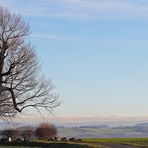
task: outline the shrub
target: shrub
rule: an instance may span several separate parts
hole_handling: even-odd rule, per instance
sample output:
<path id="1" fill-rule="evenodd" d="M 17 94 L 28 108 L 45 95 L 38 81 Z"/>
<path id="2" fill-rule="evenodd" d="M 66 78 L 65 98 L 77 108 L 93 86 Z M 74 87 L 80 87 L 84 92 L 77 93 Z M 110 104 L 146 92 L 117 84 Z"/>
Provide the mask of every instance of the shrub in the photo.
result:
<path id="1" fill-rule="evenodd" d="M 2 138 L 1 137 L 0 142 L 8 142 L 10 140 L 7 138 Z"/>
<path id="2" fill-rule="evenodd" d="M 61 138 L 61 140 L 62 141 L 66 142 L 68 140 L 66 139 L 68 138 L 65 137 Z"/>
<path id="3" fill-rule="evenodd" d="M 43 123 L 41 124 L 36 128 L 35 133 L 38 138 L 48 139 L 51 138 L 55 137 L 57 135 L 57 131 L 55 127 L 52 125 L 48 123 Z"/>
<path id="4" fill-rule="evenodd" d="M 82 139 L 77 139 L 76 142 L 82 142 Z"/>
<path id="5" fill-rule="evenodd" d="M 17 129 L 6 129 L 2 131 L 1 130 L 1 135 L 5 137 L 9 138 L 9 137 L 14 140 L 15 139 L 19 137 L 20 131 Z"/>
<path id="6" fill-rule="evenodd" d="M 54 141 L 54 138 L 49 138 L 48 141 Z"/>
<path id="7" fill-rule="evenodd" d="M 34 131 L 31 129 L 27 129 L 23 131 L 22 130 L 21 136 L 23 137 L 24 141 L 30 141 L 30 140 L 33 136 L 34 135 Z"/>
<path id="8" fill-rule="evenodd" d="M 22 142 L 24 141 L 20 138 L 18 138 L 14 141 L 17 142 Z"/>
<path id="9" fill-rule="evenodd" d="M 70 142 L 75 142 L 76 140 L 76 138 L 74 137 L 70 138 L 69 139 Z"/>

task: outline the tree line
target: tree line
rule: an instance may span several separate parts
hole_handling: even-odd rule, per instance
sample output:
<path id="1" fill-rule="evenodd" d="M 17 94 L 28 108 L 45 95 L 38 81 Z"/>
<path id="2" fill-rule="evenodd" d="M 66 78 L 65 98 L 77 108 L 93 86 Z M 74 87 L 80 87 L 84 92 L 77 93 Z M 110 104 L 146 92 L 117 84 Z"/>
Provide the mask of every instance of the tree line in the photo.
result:
<path id="1" fill-rule="evenodd" d="M 57 135 L 57 130 L 55 126 L 51 124 L 47 123 L 41 123 L 39 126 L 34 129 L 35 128 L 31 127 L 21 130 L 19 128 L 13 129 L 5 129 L 1 131 L 1 136 L 4 137 L 0 140 L 3 141 L 3 140 L 6 141 L 15 141 L 19 140 L 24 141 L 29 141 L 33 138 L 46 139 L 55 138 Z"/>

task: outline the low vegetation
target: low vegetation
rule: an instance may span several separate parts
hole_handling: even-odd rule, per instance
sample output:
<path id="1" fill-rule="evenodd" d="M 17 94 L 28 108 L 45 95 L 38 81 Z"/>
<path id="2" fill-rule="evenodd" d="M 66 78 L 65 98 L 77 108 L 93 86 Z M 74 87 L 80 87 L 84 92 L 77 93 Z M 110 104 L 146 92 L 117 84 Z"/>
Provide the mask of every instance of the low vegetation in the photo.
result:
<path id="1" fill-rule="evenodd" d="M 5 129 L 2 131 L 1 132 L 1 136 L 4 138 L 1 138 L 0 143 L 0 148 L 6 148 L 4 147 L 10 148 L 8 147 L 13 146 L 13 148 L 34 147 L 39 148 L 43 147 L 60 148 L 110 148 L 119 147 L 119 148 L 124 146 L 125 148 L 129 146 L 133 147 L 148 147 L 148 138 L 96 138 L 80 139 L 73 137 L 67 138 L 69 137 L 57 137 L 57 130 L 55 126 L 47 123 L 41 123 L 38 127 L 34 128 L 9 129 Z"/>
<path id="2" fill-rule="evenodd" d="M 90 138 L 88 139 L 83 139 L 83 142 L 86 143 L 90 143 L 104 145 L 110 145 L 108 144 L 113 145 L 129 145 L 133 147 L 135 146 L 136 147 L 148 147 L 148 138 Z"/>
<path id="3" fill-rule="evenodd" d="M 65 137 L 60 137 L 62 138 L 57 137 L 57 130 L 55 126 L 47 123 L 41 123 L 40 125 L 35 128 L 31 127 L 27 128 L 23 128 L 19 129 L 20 128 L 14 129 L 4 129 L 1 133 L 2 138 L 0 140 L 0 148 L 5 148 L 5 147 L 9 148 L 10 146 L 14 148 L 33 147 L 37 147 L 35 148 L 41 147 L 62 148 L 93 148 L 97 147 L 92 145 L 94 144 L 83 143 L 82 140 L 83 139 L 78 139 L 74 137 L 69 138 Z M 98 145 L 97 148 L 100 148 Z"/>
<path id="4" fill-rule="evenodd" d="M 94 146 L 91 144 L 85 144 L 81 143 L 83 144 L 78 143 L 60 142 L 35 142 L 31 141 L 33 142 L 12 142 L 0 143 L 0 148 L 7 147 L 5 148 L 9 148 L 9 146 L 13 146 L 13 148 L 27 147 L 27 148 L 32 147 L 39 148 L 44 147 L 48 148 L 46 147 L 57 148 L 103 148 L 99 146 Z"/>
<path id="5" fill-rule="evenodd" d="M 0 148 L 8 148 L 11 146 L 13 146 L 13 148 L 21 148 L 28 147 L 26 148 L 34 147 L 39 148 L 43 147 L 60 148 L 109 148 L 120 147 L 118 148 L 125 146 L 125 148 L 129 146 L 133 147 L 131 148 L 142 147 L 148 147 L 148 138 L 106 138 L 82 139 L 83 140 L 79 142 L 77 141 L 72 142 L 67 139 L 68 140 L 64 141 L 62 141 L 62 137 L 61 140 L 56 140 L 50 141 L 47 139 L 37 139 L 30 141 L 16 142 L 0 142 Z M 65 138 L 63 139 L 65 140 Z"/>
<path id="6" fill-rule="evenodd" d="M 57 133 L 57 130 L 55 126 L 48 123 L 42 123 L 36 128 L 35 133 L 35 135 L 39 138 L 46 139 L 56 137 Z"/>

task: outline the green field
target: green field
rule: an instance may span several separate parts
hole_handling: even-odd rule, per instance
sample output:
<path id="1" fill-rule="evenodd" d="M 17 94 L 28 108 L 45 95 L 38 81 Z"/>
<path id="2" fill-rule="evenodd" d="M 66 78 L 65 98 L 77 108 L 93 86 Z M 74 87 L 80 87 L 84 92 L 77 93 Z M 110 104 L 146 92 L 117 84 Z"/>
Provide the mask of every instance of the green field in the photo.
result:
<path id="1" fill-rule="evenodd" d="M 118 144 L 123 145 L 127 145 L 135 147 L 146 147 L 144 148 L 148 147 L 148 138 L 91 138 L 93 139 L 89 138 L 91 139 L 83 139 L 83 142 L 88 143 L 98 144 L 107 145 L 107 146 L 110 145 L 116 145 Z"/>

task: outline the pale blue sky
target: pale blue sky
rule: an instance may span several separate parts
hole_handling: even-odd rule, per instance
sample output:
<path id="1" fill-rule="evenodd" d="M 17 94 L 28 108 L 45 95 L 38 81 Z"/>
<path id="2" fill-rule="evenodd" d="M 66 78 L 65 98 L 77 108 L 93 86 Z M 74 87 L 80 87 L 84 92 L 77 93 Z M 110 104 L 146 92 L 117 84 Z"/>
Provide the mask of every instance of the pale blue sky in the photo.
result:
<path id="1" fill-rule="evenodd" d="M 5 7 L 10 8 L 11 11 L 19 13 L 23 16 L 24 20 L 30 24 L 32 33 L 29 38 L 35 47 L 42 65 L 42 70 L 46 77 L 51 78 L 56 87 L 56 92 L 60 94 L 61 106 L 55 110 L 56 115 L 68 116 L 79 115 L 90 115 L 94 116 L 103 114 L 107 115 L 109 114 L 113 115 L 118 114 L 123 115 L 144 116 L 148 114 L 148 0 L 0 0 L 0 4 Z"/>

